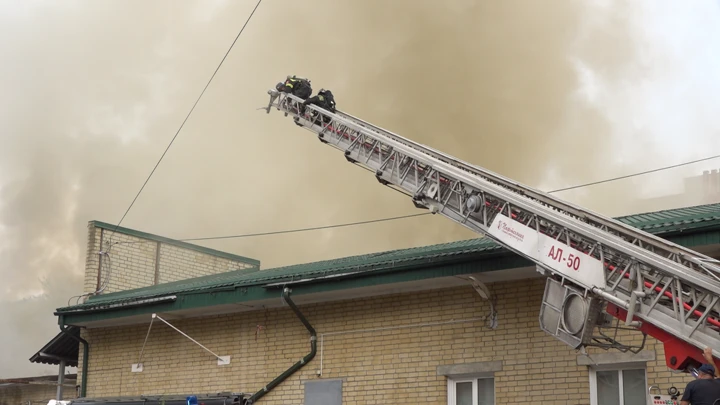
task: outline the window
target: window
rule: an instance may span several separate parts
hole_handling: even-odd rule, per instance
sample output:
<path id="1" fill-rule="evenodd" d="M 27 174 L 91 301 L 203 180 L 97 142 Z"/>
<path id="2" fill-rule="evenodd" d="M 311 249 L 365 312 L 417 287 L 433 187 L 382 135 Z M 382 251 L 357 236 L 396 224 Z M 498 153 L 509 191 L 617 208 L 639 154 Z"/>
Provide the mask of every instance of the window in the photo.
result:
<path id="1" fill-rule="evenodd" d="M 448 379 L 448 405 L 495 405 L 495 390 L 493 377 L 475 377 L 473 378 L 464 378 Z"/>
<path id="2" fill-rule="evenodd" d="M 643 404 L 647 402 L 647 392 L 646 371 L 644 365 L 610 366 L 609 365 L 590 370 L 591 405 L 620 405 Z"/>

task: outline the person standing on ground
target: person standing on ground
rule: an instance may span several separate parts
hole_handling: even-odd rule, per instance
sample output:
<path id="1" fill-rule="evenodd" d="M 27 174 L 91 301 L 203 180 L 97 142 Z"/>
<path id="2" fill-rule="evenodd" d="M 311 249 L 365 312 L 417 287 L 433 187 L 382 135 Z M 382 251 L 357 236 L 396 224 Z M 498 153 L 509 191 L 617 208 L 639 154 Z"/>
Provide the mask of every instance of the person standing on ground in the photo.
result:
<path id="1" fill-rule="evenodd" d="M 703 356 L 708 364 L 703 364 L 698 370 L 698 374 L 697 379 L 688 383 L 680 401 L 680 405 L 716 405 L 720 404 L 720 380 L 714 377 L 720 377 L 720 372 L 717 371 L 714 360 L 712 356 L 712 349 L 708 347 L 703 352 Z"/>

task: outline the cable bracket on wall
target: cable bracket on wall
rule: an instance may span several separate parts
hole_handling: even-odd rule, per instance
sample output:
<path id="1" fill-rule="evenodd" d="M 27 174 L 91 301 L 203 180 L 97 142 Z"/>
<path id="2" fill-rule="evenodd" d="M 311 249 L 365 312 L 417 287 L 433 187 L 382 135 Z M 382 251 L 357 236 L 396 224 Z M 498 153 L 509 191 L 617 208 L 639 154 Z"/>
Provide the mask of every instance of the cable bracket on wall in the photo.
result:
<path id="1" fill-rule="evenodd" d="M 153 312 L 151 323 L 150 323 L 146 337 L 138 359 L 138 363 L 132 364 L 132 372 L 143 372 L 143 367 L 142 358 L 147 341 L 155 318 L 159 319 L 161 321 L 208 352 L 218 359 L 218 366 L 226 365 L 230 364 L 231 356 L 220 356 L 215 353 L 200 343 L 165 320 Z"/>

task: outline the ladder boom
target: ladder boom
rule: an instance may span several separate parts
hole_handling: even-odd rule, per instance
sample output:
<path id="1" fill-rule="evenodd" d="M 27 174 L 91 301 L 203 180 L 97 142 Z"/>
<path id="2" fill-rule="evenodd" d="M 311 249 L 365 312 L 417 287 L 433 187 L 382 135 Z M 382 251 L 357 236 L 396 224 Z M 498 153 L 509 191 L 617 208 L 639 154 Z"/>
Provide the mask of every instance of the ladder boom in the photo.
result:
<path id="1" fill-rule="evenodd" d="M 357 125 L 406 144 L 414 144 L 416 149 L 452 165 L 482 176 L 487 180 L 512 190 L 517 193 L 528 197 L 549 206 L 559 208 L 567 214 L 601 229 L 639 245 L 645 244 L 651 245 L 656 249 L 662 249 L 663 254 L 667 257 L 678 257 L 695 265 L 720 282 L 720 262 L 685 247 L 673 243 L 654 235 L 639 231 L 635 228 L 611 218 L 584 209 L 568 202 L 553 197 L 546 193 L 521 184 L 477 166 L 458 160 L 453 157 L 424 145 L 420 145 L 398 135 L 343 112 L 338 111 L 337 115 Z"/>
<path id="2" fill-rule="evenodd" d="M 720 352 L 720 263 L 716 260 L 640 230 L 574 205 L 418 143 L 340 111 L 333 114 L 314 105 L 307 105 L 300 115 L 302 99 L 270 89 L 270 101 L 266 110 L 277 109 L 293 117 L 298 125 L 316 134 L 321 141 L 343 152 L 347 160 L 373 172 L 380 183 L 410 196 L 416 206 L 444 216 L 473 231 L 489 237 L 508 249 L 534 262 L 539 271 L 577 286 L 589 294 L 611 303 L 609 313 L 642 330 L 659 330 L 675 339 L 670 353 L 666 352 L 667 365 L 677 370 L 702 362 L 701 348 L 712 347 L 715 358 Z M 651 324 L 652 328 L 642 328 L 643 323 Z"/>

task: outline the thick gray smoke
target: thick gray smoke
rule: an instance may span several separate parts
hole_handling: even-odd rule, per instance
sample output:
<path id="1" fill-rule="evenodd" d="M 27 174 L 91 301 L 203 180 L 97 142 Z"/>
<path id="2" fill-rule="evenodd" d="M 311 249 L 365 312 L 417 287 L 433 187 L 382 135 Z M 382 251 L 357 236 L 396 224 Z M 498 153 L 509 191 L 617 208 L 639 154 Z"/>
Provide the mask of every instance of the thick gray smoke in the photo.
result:
<path id="1" fill-rule="evenodd" d="M 648 59 L 660 51 L 648 48 L 638 11 L 621 2 L 608 8 L 571 2 L 435 2 L 427 0 L 361 1 L 316 0 L 309 2 L 264 2 L 122 226 L 176 238 L 247 233 L 341 223 L 417 212 L 405 196 L 380 186 L 376 180 L 279 114 L 254 110 L 267 102 L 266 91 L 289 73 L 311 77 L 315 88 L 332 88 L 340 109 L 530 185 L 563 186 L 651 167 L 668 158 L 663 140 L 628 143 L 624 116 L 608 106 L 619 103 L 610 96 L 599 98 L 592 82 L 626 101 L 640 93 L 623 84 L 643 81 L 650 70 Z M 26 360 L 58 331 L 53 311 L 82 290 L 87 220 L 118 221 L 179 126 L 256 2 L 231 2 L 55 2 L 25 1 L 1 5 L 0 124 L 0 278 L 0 322 L 6 327 L 0 338 L 0 378 L 55 372 L 54 367 L 33 366 Z M 263 268 L 340 256 L 456 240 L 475 236 L 442 218 L 426 217 L 353 228 L 218 242 L 206 245 L 263 260 Z M 631 195 L 621 204 L 603 193 L 576 194 L 576 200 L 616 215 L 637 199 L 630 182 L 611 190 Z M 627 156 L 643 151 L 643 161 L 613 159 L 619 149 Z M 696 127 L 698 140 L 709 127 Z M 636 129 L 647 136 L 653 127 Z"/>

